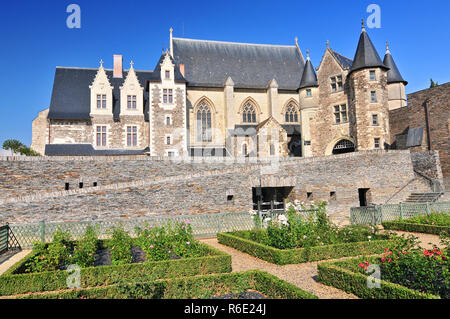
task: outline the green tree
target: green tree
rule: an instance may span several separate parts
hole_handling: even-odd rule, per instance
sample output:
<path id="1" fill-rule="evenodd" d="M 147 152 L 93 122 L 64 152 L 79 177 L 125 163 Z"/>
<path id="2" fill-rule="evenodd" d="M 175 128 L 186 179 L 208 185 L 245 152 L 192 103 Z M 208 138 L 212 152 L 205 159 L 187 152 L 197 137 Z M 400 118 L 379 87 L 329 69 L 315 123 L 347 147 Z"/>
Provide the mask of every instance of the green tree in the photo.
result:
<path id="1" fill-rule="evenodd" d="M 430 88 L 434 88 L 433 87 L 439 86 L 438 82 L 434 82 L 432 78 L 430 80 Z"/>
<path id="2" fill-rule="evenodd" d="M 4 141 L 3 145 L 3 149 L 7 150 L 11 150 L 15 153 L 20 153 L 21 155 L 32 156 L 40 156 L 42 155 L 33 150 L 25 145 L 19 141 L 14 139 L 12 139 Z"/>

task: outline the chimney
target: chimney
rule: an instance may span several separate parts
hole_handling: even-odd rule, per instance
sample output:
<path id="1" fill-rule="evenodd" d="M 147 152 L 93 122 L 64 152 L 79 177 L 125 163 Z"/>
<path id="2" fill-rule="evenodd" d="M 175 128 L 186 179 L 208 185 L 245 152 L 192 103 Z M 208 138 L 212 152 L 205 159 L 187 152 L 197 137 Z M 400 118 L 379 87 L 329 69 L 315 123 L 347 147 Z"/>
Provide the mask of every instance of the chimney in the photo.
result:
<path id="1" fill-rule="evenodd" d="M 184 78 L 185 76 L 185 66 L 184 64 L 180 64 L 179 67 L 180 73 L 181 73 Z"/>
<path id="2" fill-rule="evenodd" d="M 122 78 L 123 76 L 123 56 L 121 55 L 114 55 L 113 58 L 114 58 L 113 77 L 116 78 Z"/>

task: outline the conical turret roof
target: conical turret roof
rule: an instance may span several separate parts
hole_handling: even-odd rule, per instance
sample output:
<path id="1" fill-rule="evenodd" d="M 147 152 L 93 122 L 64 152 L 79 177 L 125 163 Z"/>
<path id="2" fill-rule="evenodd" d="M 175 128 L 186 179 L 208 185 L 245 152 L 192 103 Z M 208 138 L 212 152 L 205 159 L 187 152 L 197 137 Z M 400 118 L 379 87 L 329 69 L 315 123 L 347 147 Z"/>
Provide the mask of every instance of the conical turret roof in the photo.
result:
<path id="1" fill-rule="evenodd" d="M 393 83 L 404 83 L 406 86 L 408 82 L 403 79 L 397 67 L 391 54 L 387 43 L 386 53 L 383 62 L 389 69 L 387 73 L 387 82 L 388 84 Z"/>
<path id="2" fill-rule="evenodd" d="M 314 87 L 318 86 L 317 76 L 313 66 L 310 60 L 309 54 L 309 50 L 306 52 L 308 52 L 307 61 L 306 61 L 301 80 L 299 88 L 300 89 L 308 87 Z"/>
<path id="3" fill-rule="evenodd" d="M 356 52 L 351 68 L 350 73 L 354 71 L 366 68 L 380 67 L 381 68 L 388 69 L 387 65 L 384 65 L 373 44 L 364 27 L 363 26 Z"/>

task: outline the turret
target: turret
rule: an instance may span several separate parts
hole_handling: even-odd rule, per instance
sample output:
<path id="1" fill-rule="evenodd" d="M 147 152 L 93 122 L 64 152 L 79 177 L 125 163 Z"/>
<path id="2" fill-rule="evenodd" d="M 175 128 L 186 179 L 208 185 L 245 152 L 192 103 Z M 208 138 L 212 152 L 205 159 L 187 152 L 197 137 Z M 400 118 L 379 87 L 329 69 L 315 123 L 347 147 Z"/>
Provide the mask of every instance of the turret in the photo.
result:
<path id="1" fill-rule="evenodd" d="M 349 115 L 350 129 L 350 134 L 355 140 L 357 150 L 363 150 L 382 149 L 387 148 L 390 143 L 389 122 L 389 113 L 387 91 L 387 73 L 389 69 L 381 60 L 375 48 L 364 27 L 364 20 L 362 23 L 362 29 L 354 59 L 350 70 L 348 76 L 350 91 Z"/>
<path id="2" fill-rule="evenodd" d="M 385 56 L 383 62 L 389 69 L 387 73 L 388 100 L 389 104 L 389 110 L 392 110 L 406 106 L 406 101 L 405 86 L 409 83 L 403 79 L 398 69 L 390 52 L 388 43 L 386 43 L 386 51 Z"/>

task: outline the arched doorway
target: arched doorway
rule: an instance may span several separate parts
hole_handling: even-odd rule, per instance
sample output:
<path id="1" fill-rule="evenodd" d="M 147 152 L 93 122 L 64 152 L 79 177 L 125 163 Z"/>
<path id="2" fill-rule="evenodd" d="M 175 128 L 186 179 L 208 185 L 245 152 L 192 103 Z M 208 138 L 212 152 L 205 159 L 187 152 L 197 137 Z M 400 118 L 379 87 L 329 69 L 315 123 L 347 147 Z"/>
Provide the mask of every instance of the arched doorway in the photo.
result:
<path id="1" fill-rule="evenodd" d="M 342 139 L 338 143 L 337 142 L 333 148 L 332 154 L 340 154 L 353 152 L 355 151 L 355 147 L 353 143 L 350 141 L 346 139 Z"/>

